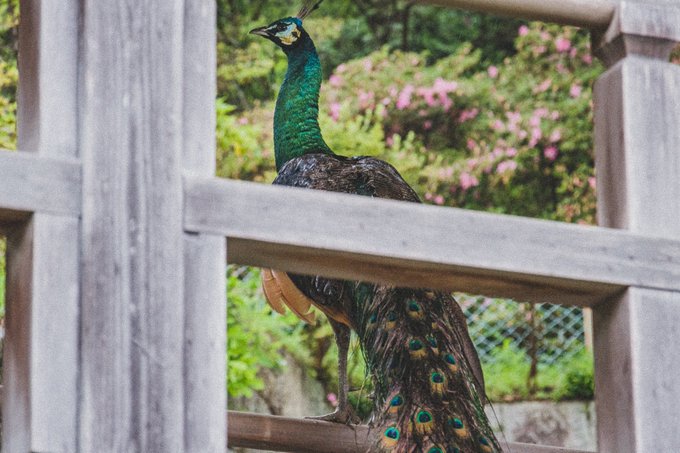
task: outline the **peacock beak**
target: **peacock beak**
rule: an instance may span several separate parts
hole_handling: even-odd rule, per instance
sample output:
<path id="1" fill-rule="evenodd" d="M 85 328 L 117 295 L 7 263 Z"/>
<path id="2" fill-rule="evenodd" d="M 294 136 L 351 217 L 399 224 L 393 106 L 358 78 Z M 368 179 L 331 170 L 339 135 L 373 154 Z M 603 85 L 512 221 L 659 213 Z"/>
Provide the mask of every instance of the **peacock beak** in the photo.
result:
<path id="1" fill-rule="evenodd" d="M 264 26 L 264 27 L 255 28 L 248 33 L 262 36 L 267 38 L 271 37 L 268 31 L 268 26 Z"/>

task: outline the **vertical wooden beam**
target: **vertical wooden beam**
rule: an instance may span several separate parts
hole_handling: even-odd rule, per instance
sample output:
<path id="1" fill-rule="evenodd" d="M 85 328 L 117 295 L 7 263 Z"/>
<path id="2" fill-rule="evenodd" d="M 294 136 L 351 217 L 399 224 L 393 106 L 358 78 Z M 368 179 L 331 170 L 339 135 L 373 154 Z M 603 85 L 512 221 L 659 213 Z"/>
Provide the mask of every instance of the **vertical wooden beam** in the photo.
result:
<path id="1" fill-rule="evenodd" d="M 184 233 L 185 273 L 185 351 L 184 368 L 185 392 L 185 452 L 224 452 L 226 447 L 226 300 L 226 267 L 225 240 L 223 236 Z M 184 108 L 183 116 L 184 138 L 183 166 L 186 174 L 209 177 L 215 174 L 215 127 L 216 63 L 215 0 L 196 0 L 185 3 L 184 30 Z"/>
<path id="2" fill-rule="evenodd" d="M 80 449 L 86 451 L 183 452 L 185 427 L 184 348 L 185 307 L 184 236 L 182 224 L 183 62 L 184 0 L 123 1 L 81 0 L 80 147 L 83 165 L 82 274 Z"/>
<path id="3" fill-rule="evenodd" d="M 644 235 L 680 238 L 680 183 L 677 177 L 680 172 L 680 103 L 680 67 L 667 63 L 672 41 L 680 40 L 680 9 L 674 6 L 621 3 L 602 45 L 601 56 L 611 67 L 597 82 L 595 88 L 596 157 L 598 181 L 598 212 L 600 225 L 627 229 Z M 621 452 L 680 451 L 680 432 L 677 428 L 677 414 L 680 397 L 680 348 L 680 293 L 631 287 L 622 297 L 594 308 L 594 338 L 599 450 Z"/>
<path id="4" fill-rule="evenodd" d="M 9 232 L 7 256 L 7 328 L 4 357 L 3 450 L 10 452 L 49 451 L 76 452 L 77 408 L 78 308 L 79 296 L 79 221 L 77 217 L 43 214 L 34 214 L 31 219 Z M 50 2 L 35 0 L 22 0 L 19 45 L 20 86 L 18 96 L 19 149 L 51 157 L 76 157 L 77 153 L 77 0 Z"/>

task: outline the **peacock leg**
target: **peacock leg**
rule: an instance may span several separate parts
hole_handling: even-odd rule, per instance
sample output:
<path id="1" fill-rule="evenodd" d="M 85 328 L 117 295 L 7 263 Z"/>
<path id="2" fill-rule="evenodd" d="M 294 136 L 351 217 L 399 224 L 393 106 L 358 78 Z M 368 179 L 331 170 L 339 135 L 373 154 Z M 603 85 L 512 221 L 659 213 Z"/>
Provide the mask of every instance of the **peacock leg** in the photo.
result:
<path id="1" fill-rule="evenodd" d="M 310 417 L 305 417 L 310 419 L 321 420 L 339 423 L 360 423 L 359 419 L 354 413 L 348 401 L 348 397 L 349 385 L 347 371 L 347 363 L 350 339 L 350 328 L 343 324 L 329 318 L 332 327 L 335 335 L 336 343 L 338 347 L 338 405 L 334 412 L 326 415 Z"/>

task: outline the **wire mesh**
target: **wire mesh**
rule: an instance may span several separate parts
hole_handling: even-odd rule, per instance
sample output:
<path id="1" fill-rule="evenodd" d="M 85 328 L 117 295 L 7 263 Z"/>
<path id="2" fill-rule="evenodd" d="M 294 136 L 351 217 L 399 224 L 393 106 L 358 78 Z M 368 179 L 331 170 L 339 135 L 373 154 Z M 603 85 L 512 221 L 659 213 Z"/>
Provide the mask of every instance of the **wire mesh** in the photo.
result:
<path id="1" fill-rule="evenodd" d="M 491 363 L 495 361 L 496 353 L 503 348 L 512 347 L 525 352 L 529 358 L 535 357 L 538 363 L 553 364 L 559 360 L 571 358 L 584 348 L 585 340 L 582 308 L 543 303 L 539 304 L 520 303 L 505 299 L 494 299 L 478 296 L 471 296 L 457 293 L 456 298 L 460 304 L 467 318 L 471 337 L 475 343 L 482 362 Z"/>

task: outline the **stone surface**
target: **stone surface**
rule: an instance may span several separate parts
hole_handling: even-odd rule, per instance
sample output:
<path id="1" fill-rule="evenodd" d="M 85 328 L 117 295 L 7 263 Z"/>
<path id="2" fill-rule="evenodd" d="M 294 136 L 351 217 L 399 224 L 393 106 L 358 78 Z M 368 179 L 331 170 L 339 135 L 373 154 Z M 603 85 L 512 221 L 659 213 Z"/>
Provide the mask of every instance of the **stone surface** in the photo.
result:
<path id="1" fill-rule="evenodd" d="M 558 446 L 590 451 L 596 451 L 595 411 L 594 403 L 589 401 L 561 402 L 538 401 L 512 403 L 498 403 L 493 405 L 493 409 L 487 407 L 487 413 L 496 430 L 500 426 L 507 441 Z"/>

